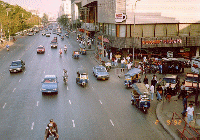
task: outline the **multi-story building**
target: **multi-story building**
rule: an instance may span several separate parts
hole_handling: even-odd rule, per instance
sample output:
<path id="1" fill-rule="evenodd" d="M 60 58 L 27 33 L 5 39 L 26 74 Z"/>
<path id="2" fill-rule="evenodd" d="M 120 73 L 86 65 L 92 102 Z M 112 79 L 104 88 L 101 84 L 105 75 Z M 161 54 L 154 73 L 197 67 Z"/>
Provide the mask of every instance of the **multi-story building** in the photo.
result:
<path id="1" fill-rule="evenodd" d="M 99 28 L 95 28 L 97 37 L 101 43 L 103 34 L 103 40 L 105 47 L 105 51 L 110 52 L 111 50 L 114 54 L 120 51 L 125 57 L 129 53 L 135 53 L 134 56 L 138 54 L 143 52 L 155 55 L 162 55 L 167 53 L 167 51 L 173 51 L 175 55 L 187 55 L 188 58 L 194 55 L 199 52 L 200 40 L 200 23 L 179 23 L 179 21 L 174 18 L 166 17 L 162 16 L 161 13 L 141 13 L 137 12 L 136 7 L 136 1 L 139 5 L 139 1 L 127 0 L 82 0 L 81 7 L 85 8 L 85 14 L 88 14 L 82 19 L 86 20 L 86 26 L 82 26 L 82 28 L 85 28 L 87 35 L 94 35 L 94 27 L 95 23 Z"/>
<path id="2" fill-rule="evenodd" d="M 60 6 L 58 16 L 67 15 L 69 19 L 70 18 L 71 20 L 71 0 L 62 0 L 62 2 Z"/>

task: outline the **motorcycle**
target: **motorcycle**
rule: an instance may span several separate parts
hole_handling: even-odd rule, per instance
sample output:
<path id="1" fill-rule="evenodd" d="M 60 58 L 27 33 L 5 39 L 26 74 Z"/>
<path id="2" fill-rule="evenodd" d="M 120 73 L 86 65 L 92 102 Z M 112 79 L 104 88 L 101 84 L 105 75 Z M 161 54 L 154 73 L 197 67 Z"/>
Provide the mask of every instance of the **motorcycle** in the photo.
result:
<path id="1" fill-rule="evenodd" d="M 63 76 L 63 80 L 66 86 L 68 80 L 68 76 Z"/>
<path id="2" fill-rule="evenodd" d="M 60 58 L 62 56 L 62 52 L 60 50 L 59 55 L 60 53 Z"/>
<path id="3" fill-rule="evenodd" d="M 66 53 L 67 52 L 67 48 L 64 48 L 64 52 Z"/>
<path id="4" fill-rule="evenodd" d="M 7 48 L 7 51 L 9 51 L 9 48 Z"/>

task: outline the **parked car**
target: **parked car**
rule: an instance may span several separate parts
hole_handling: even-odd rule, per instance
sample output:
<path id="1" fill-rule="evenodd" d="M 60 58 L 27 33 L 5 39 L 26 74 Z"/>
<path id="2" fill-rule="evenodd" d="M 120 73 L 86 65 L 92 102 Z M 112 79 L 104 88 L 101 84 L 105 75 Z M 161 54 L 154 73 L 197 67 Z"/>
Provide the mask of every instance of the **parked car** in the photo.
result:
<path id="1" fill-rule="evenodd" d="M 93 67 L 93 73 L 96 78 L 97 76 L 97 80 L 100 79 L 104 80 L 108 80 L 109 78 L 109 74 L 104 66 L 101 65 Z"/>
<path id="2" fill-rule="evenodd" d="M 42 82 L 42 90 L 41 88 L 42 94 L 45 93 L 54 93 L 58 94 L 58 81 L 56 76 L 54 75 L 45 75 L 45 76 Z"/>
<path id="3" fill-rule="evenodd" d="M 190 94 L 193 93 L 193 89 L 196 89 L 197 88 L 198 74 L 188 73 L 186 74 L 185 83 L 185 90 L 188 91 L 186 92 Z M 200 84 L 200 78 L 199 80 L 199 86 Z"/>
<path id="4" fill-rule="evenodd" d="M 41 45 L 37 47 L 37 53 L 45 53 L 45 49 L 44 46 Z"/>
<path id="5" fill-rule="evenodd" d="M 170 83 L 173 91 L 173 93 L 171 94 L 176 95 L 177 95 L 177 91 L 178 92 L 180 85 L 179 87 L 180 83 L 180 80 L 177 75 L 166 75 L 163 79 L 164 86 L 165 88 L 165 92 L 167 90 L 167 86 L 168 88 Z"/>
<path id="6" fill-rule="evenodd" d="M 28 32 L 30 33 L 27 35 L 32 36 L 34 35 L 33 32 Z"/>
<path id="7" fill-rule="evenodd" d="M 19 72 L 24 70 L 25 68 L 25 62 L 21 60 L 16 60 L 17 61 L 13 61 L 11 64 L 9 69 L 10 73 L 15 72 Z"/>

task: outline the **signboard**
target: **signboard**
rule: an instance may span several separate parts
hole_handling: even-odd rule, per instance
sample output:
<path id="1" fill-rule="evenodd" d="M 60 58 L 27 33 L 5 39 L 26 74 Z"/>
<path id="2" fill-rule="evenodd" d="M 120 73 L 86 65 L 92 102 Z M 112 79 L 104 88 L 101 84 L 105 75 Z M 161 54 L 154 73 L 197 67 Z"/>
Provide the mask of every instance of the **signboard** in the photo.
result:
<path id="1" fill-rule="evenodd" d="M 115 13 L 115 22 L 119 22 L 117 23 L 122 22 L 126 20 L 126 15 L 122 13 Z"/>
<path id="2" fill-rule="evenodd" d="M 152 40 L 142 41 L 142 44 L 161 44 L 159 43 L 168 44 L 173 44 L 182 43 L 182 40 L 181 39 L 177 39 L 175 40 Z"/>

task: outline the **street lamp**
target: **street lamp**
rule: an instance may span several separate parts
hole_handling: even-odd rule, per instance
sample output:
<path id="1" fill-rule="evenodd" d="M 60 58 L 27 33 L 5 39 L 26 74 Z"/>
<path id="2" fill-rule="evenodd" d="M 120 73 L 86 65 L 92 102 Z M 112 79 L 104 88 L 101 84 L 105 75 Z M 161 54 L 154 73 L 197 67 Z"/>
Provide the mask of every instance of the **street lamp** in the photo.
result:
<path id="1" fill-rule="evenodd" d="M 134 13 L 134 31 L 133 35 L 134 41 L 133 54 L 133 64 L 134 62 L 134 52 L 135 42 L 136 44 L 135 39 L 135 16 L 136 4 L 138 1 L 142 1 L 140 0 L 136 0 L 135 4 Z M 133 4 L 132 6 L 132 11 L 133 9 Z"/>

